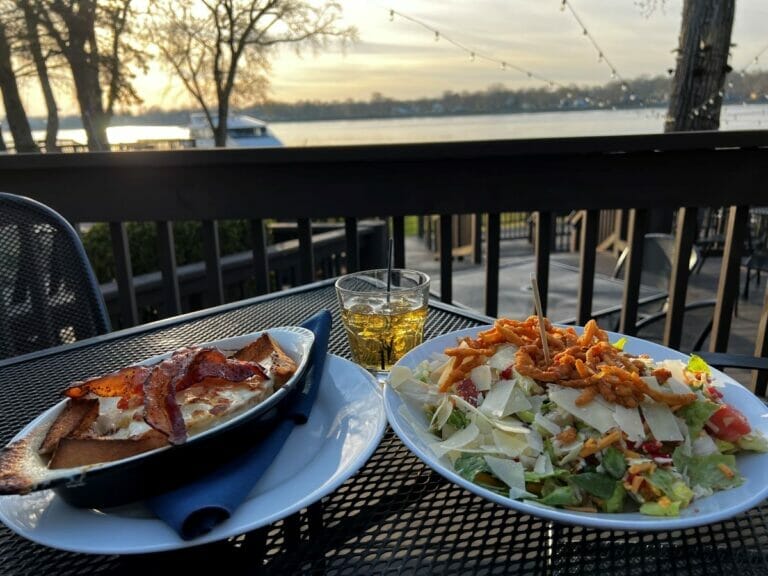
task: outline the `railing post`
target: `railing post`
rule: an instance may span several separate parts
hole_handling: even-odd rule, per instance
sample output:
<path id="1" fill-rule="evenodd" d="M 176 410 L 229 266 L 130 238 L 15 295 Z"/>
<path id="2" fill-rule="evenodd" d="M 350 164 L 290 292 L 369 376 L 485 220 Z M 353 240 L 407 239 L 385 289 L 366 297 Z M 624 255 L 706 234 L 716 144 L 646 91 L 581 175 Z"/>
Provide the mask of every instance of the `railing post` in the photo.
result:
<path id="1" fill-rule="evenodd" d="M 449 214 L 440 214 L 440 285 L 441 301 L 447 303 L 452 303 L 452 216 Z"/>
<path id="2" fill-rule="evenodd" d="M 716 305 L 714 315 L 712 334 L 710 340 L 710 352 L 723 352 L 727 351 L 732 316 L 739 289 L 741 258 L 749 214 L 749 206 L 734 206 L 730 208 L 721 271 L 719 280 Z"/>
<path id="3" fill-rule="evenodd" d="M 499 285 L 500 238 L 500 213 L 489 213 L 487 217 L 486 272 L 485 303 L 485 311 L 488 316 L 494 317 L 498 316 Z"/>
<path id="4" fill-rule="evenodd" d="M 768 284 L 767 282 L 762 311 L 757 334 L 755 350 L 754 356 L 758 357 L 764 357 L 768 356 Z M 768 373 L 764 372 L 754 371 L 752 378 L 752 384 L 754 392 L 761 397 L 765 395 L 768 382 Z"/>
<path id="5" fill-rule="evenodd" d="M 158 243 L 160 266 L 162 276 L 163 288 L 163 302 L 164 316 L 168 317 L 176 315 L 181 312 L 181 305 L 175 249 L 175 244 L 173 228 L 173 223 L 169 221 L 158 221 L 156 224 Z"/>
<path id="6" fill-rule="evenodd" d="M 254 269 L 255 289 L 257 294 L 265 294 L 270 292 L 269 261 L 265 226 L 262 218 L 251 220 L 253 263 Z"/>
<path id="7" fill-rule="evenodd" d="M 120 302 L 121 316 L 125 327 L 133 326 L 138 324 L 138 315 L 128 238 L 124 222 L 110 222 L 110 230 L 116 269 L 116 277 Z"/>
<path id="8" fill-rule="evenodd" d="M 648 210 L 632 209 L 629 214 L 629 230 L 628 234 L 629 252 L 626 265 L 623 300 L 620 323 L 620 332 L 633 336 L 636 332 L 639 293 L 642 270 L 644 240 L 647 228 Z"/>
<path id="9" fill-rule="evenodd" d="M 483 217 L 482 213 L 475 213 L 472 217 L 473 256 L 473 264 L 482 264 L 482 227 Z"/>
<path id="10" fill-rule="evenodd" d="M 346 264 L 348 273 L 358 271 L 360 268 L 360 254 L 358 232 L 358 222 L 356 218 L 348 217 L 345 220 L 345 227 L 346 249 L 347 260 Z"/>
<path id="11" fill-rule="evenodd" d="M 577 324 L 584 325 L 591 318 L 594 289 L 597 238 L 600 214 L 600 210 L 587 210 L 582 212 L 580 240 L 580 280 L 578 292 L 577 315 Z"/>
<path id="12" fill-rule="evenodd" d="M 203 251 L 206 269 L 206 274 L 208 305 L 213 306 L 218 305 L 224 302 L 224 297 L 223 280 L 221 267 L 219 234 L 216 220 L 203 220 L 202 225 Z"/>
<path id="13" fill-rule="evenodd" d="M 392 219 L 392 230 L 394 245 L 393 266 L 396 268 L 405 268 L 405 231 L 404 216 L 394 216 Z"/>
<path id="14" fill-rule="evenodd" d="M 299 218 L 297 222 L 300 261 L 299 268 L 299 280 L 301 284 L 305 284 L 313 282 L 315 278 L 313 243 L 311 225 L 311 220 L 308 218 Z"/>
<path id="15" fill-rule="evenodd" d="M 690 256 L 695 238 L 697 219 L 697 209 L 693 207 L 682 207 L 678 210 L 675 245 L 675 257 L 673 262 L 669 288 L 668 309 L 666 317 L 664 332 L 664 345 L 676 349 L 680 347 L 685 309 L 685 303 L 690 272 L 689 267 Z"/>
<path id="16" fill-rule="evenodd" d="M 542 313 L 546 315 L 548 298 L 548 289 L 549 267 L 552 239 L 552 223 L 553 217 L 551 212 L 547 211 L 538 211 L 535 217 L 535 251 L 536 265 L 535 263 L 536 276 L 541 298 Z"/>

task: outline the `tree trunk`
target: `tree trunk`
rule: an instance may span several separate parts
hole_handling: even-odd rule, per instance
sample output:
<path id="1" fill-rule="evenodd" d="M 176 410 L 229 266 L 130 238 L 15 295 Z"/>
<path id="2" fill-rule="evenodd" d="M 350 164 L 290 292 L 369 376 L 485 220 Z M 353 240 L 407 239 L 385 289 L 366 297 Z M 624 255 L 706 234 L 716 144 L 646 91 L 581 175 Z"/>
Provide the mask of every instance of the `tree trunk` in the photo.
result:
<path id="1" fill-rule="evenodd" d="M 682 22 L 677 60 L 665 127 L 666 132 L 718 129 L 725 79 L 729 71 L 728 60 L 735 8 L 735 0 L 684 0 Z"/>
<path id="2" fill-rule="evenodd" d="M 6 35 L 4 26 L 0 23 L 0 87 L 7 118 L 17 152 L 40 152 L 33 139 L 27 116 L 21 101 L 11 60 L 11 51 Z"/>
<path id="3" fill-rule="evenodd" d="M 109 147 L 106 131 L 108 121 L 108 117 L 103 108 L 101 88 L 98 76 L 98 70 L 84 57 L 72 56 L 70 60 L 70 66 L 72 71 L 77 97 L 81 112 L 81 119 L 87 136 L 89 149 L 93 151 L 108 151 Z"/>
<path id="4" fill-rule="evenodd" d="M 228 105 L 225 101 L 224 103 L 219 103 L 218 110 L 218 124 L 214 130 L 214 137 L 215 141 L 214 143 L 216 147 L 226 147 L 227 143 L 228 117 Z"/>
<path id="5" fill-rule="evenodd" d="M 40 82 L 47 111 L 46 135 L 45 144 L 46 152 L 54 152 L 59 150 L 57 143 L 57 137 L 59 126 L 59 119 L 57 106 L 40 43 L 37 17 L 30 3 L 22 1 L 21 5 L 23 9 L 28 36 L 29 49 L 33 58 L 38 76 Z"/>

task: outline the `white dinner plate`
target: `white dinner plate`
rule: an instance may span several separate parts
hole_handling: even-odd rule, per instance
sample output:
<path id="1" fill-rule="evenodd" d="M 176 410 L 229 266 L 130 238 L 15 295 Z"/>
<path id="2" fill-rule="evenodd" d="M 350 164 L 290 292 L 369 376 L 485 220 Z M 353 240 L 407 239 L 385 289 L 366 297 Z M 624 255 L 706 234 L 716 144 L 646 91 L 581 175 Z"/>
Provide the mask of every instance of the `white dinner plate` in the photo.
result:
<path id="1" fill-rule="evenodd" d="M 0 521 L 17 534 L 44 545 L 69 551 L 104 554 L 127 554 L 157 552 L 205 544 L 241 534 L 275 522 L 306 507 L 332 492 L 359 470 L 380 443 L 386 424 L 380 387 L 370 373 L 353 363 L 334 355 L 328 355 L 317 399 L 306 424 L 295 427 L 276 459 L 232 517 L 204 536 L 188 541 L 182 540 L 175 531 L 154 516 L 141 504 L 106 510 L 79 509 L 69 506 L 50 489 L 23 496 L 0 496 Z"/>
<path id="2" fill-rule="evenodd" d="M 456 473 L 447 457 L 438 458 L 429 446 L 436 438 L 426 430 L 429 424 L 421 406 L 416 402 L 403 398 L 387 384 L 384 394 L 385 409 L 393 430 L 410 449 L 429 466 L 449 480 L 476 494 L 502 505 L 525 513 L 564 523 L 601 528 L 650 531 L 680 529 L 721 521 L 755 506 L 768 497 L 768 454 L 742 453 L 737 455 L 738 470 L 746 481 L 739 487 L 717 492 L 711 496 L 696 500 L 677 517 L 657 517 L 634 513 L 586 513 L 552 508 L 534 503 L 510 499 L 485 489 L 465 479 Z M 768 410 L 765 404 L 740 384 L 721 372 L 713 370 L 714 377 L 726 385 L 722 390 L 725 401 L 744 413 L 753 429 L 768 435 Z M 467 336 L 474 337 L 478 331 L 489 329 L 493 326 L 483 326 L 458 331 L 435 338 L 410 351 L 396 364 L 413 369 L 423 361 L 451 346 L 455 346 L 459 337 Z M 628 336 L 625 351 L 632 354 L 649 354 L 654 360 L 675 359 L 688 360 L 687 355 L 656 344 Z M 423 428 L 415 429 L 413 423 L 423 423 Z M 409 411 L 409 417 L 404 417 L 400 409 Z M 621 335 L 610 333 L 613 342 Z"/>

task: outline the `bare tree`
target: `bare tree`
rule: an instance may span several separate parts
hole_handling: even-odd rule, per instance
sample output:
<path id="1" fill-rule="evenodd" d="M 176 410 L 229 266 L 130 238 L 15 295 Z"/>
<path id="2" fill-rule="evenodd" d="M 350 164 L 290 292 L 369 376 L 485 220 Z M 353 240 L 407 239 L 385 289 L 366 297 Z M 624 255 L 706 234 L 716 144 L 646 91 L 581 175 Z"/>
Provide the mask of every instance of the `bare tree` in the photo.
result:
<path id="1" fill-rule="evenodd" d="M 41 89 L 47 112 L 45 146 L 46 152 L 53 152 L 58 150 L 57 139 L 59 124 L 59 118 L 57 105 L 48 68 L 51 52 L 47 47 L 45 53 L 40 33 L 39 18 L 33 3 L 28 0 L 16 0 L 16 6 L 20 9 L 23 16 L 24 27 L 21 35 L 24 41 L 24 49 L 16 52 L 26 53 L 32 60 Z"/>
<path id="2" fill-rule="evenodd" d="M 130 0 L 34 0 L 40 24 L 52 39 L 70 67 L 83 124 L 91 150 L 108 150 L 106 130 L 117 102 L 136 103 L 141 101 L 132 86 L 133 76 L 131 70 L 145 65 L 142 52 L 131 44 L 132 25 L 136 15 Z"/>
<path id="3" fill-rule="evenodd" d="M 344 43 L 357 37 L 354 27 L 340 27 L 341 7 L 337 2 L 328 1 L 318 6 L 302 0 L 182 0 L 161 0 L 155 3 L 150 28 L 152 41 L 162 59 L 178 78 L 204 112 L 213 131 L 216 146 L 226 146 L 227 119 L 231 104 L 248 99 L 251 104 L 264 95 L 268 84 L 267 74 L 273 49 L 281 45 L 292 45 L 298 50 L 307 45 L 316 50 L 335 38 Z"/>
<path id="4" fill-rule="evenodd" d="M 12 48 L 6 30 L 6 25 L 4 21 L 0 21 L 0 85 L 5 111 L 17 152 L 38 152 L 39 150 L 33 139 L 27 115 L 20 97 L 16 76 L 12 62 Z"/>
<path id="5" fill-rule="evenodd" d="M 735 0 L 684 0 L 682 21 L 677 59 L 665 128 L 665 132 L 696 130 L 718 130 L 726 74 L 731 70 L 728 61 L 735 8 Z"/>

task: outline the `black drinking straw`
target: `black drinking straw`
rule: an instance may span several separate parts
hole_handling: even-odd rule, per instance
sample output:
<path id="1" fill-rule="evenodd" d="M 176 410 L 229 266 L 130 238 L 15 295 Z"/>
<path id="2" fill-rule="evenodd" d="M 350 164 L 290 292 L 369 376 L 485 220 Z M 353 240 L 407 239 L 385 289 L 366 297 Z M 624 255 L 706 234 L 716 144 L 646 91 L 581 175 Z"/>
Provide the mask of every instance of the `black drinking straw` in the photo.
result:
<path id="1" fill-rule="evenodd" d="M 394 239 L 390 236 L 388 245 L 387 266 L 387 280 L 386 299 L 388 304 L 390 301 L 391 290 L 392 272 L 392 263 L 393 251 Z"/>

